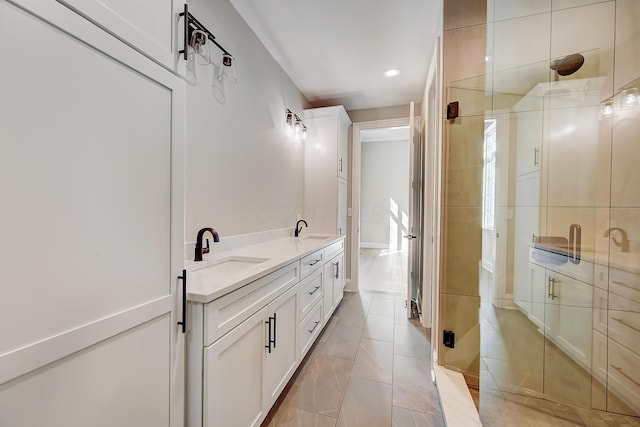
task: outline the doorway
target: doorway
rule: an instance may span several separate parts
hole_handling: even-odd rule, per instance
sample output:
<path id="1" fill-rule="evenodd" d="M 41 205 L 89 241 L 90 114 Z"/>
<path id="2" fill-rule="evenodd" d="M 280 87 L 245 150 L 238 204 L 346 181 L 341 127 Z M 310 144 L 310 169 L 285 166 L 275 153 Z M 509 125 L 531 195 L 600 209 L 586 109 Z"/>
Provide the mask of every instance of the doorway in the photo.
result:
<path id="1" fill-rule="evenodd" d="M 405 237 L 409 234 L 409 179 L 410 145 L 409 124 L 366 129 L 360 131 L 361 152 L 360 213 L 360 248 L 359 253 L 360 275 L 360 290 L 382 292 L 400 295 L 406 294 L 407 284 L 408 241 Z"/>

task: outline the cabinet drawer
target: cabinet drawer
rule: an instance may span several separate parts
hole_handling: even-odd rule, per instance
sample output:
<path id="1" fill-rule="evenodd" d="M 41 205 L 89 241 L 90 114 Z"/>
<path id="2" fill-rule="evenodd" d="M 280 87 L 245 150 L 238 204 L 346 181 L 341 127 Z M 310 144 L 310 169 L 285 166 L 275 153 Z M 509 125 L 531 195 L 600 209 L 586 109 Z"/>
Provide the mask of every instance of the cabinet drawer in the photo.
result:
<path id="1" fill-rule="evenodd" d="M 323 292 L 323 269 L 318 269 L 300 283 L 300 294 L 299 315 L 299 319 L 303 319 L 309 312 L 316 303 L 318 301 L 322 298 Z"/>
<path id="2" fill-rule="evenodd" d="M 344 250 L 344 239 L 341 239 L 341 240 L 330 245 L 325 248 L 324 251 L 325 259 L 330 259 L 334 256 L 340 252 Z"/>
<path id="3" fill-rule="evenodd" d="M 301 259 L 301 277 L 305 277 L 313 271 L 321 266 L 324 262 L 324 250 L 320 248 L 320 250 L 308 255 Z"/>
<path id="4" fill-rule="evenodd" d="M 617 398 L 621 400 L 633 410 L 640 412 L 640 372 L 637 368 L 640 364 L 640 356 L 611 340 L 609 340 L 608 370 L 609 376 L 609 392 L 614 394 Z M 609 407 L 609 410 L 615 410 L 618 408 L 613 408 Z"/>
<path id="5" fill-rule="evenodd" d="M 609 338 L 626 347 L 640 356 L 640 313 L 637 313 L 625 311 L 609 310 Z"/>
<path id="6" fill-rule="evenodd" d="M 294 262 L 237 290 L 205 305 L 204 334 L 204 345 L 209 345 L 241 323 L 282 293 L 298 282 L 299 278 L 299 262 Z"/>
<path id="7" fill-rule="evenodd" d="M 298 333 L 299 351 L 299 360 L 301 361 L 315 341 L 323 327 L 322 316 L 322 303 L 317 303 L 312 309 L 307 317 L 301 321 Z"/>
<path id="8" fill-rule="evenodd" d="M 549 271 L 547 279 L 547 293 L 548 297 L 546 303 L 577 307 L 593 307 L 593 286 L 567 276 Z"/>
<path id="9" fill-rule="evenodd" d="M 555 271 L 591 285 L 594 283 L 594 264 L 591 262 L 582 260 L 577 265 L 570 262 L 560 265 L 549 264 L 545 266 L 553 271 Z"/>
<path id="10" fill-rule="evenodd" d="M 609 273 L 610 307 L 613 309 L 640 312 L 640 275 L 634 274 L 630 272 L 611 268 Z"/>

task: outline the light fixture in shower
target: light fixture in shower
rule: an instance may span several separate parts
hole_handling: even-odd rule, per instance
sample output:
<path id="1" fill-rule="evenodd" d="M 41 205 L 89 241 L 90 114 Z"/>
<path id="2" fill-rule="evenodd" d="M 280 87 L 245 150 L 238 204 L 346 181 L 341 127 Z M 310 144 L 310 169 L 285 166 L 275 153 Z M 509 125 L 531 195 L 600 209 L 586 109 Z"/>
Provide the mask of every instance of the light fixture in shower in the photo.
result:
<path id="1" fill-rule="evenodd" d="M 286 109 L 285 118 L 285 123 L 289 132 L 293 134 L 298 138 L 305 139 L 307 135 L 308 129 L 299 116 L 291 111 L 290 109 Z"/>

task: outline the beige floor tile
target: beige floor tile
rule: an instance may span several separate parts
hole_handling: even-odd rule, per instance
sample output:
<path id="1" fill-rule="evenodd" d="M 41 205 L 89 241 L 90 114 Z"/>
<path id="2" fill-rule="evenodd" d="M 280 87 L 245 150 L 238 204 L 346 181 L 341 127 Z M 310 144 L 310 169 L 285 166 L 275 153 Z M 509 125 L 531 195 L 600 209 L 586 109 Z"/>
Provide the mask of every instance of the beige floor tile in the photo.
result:
<path id="1" fill-rule="evenodd" d="M 394 354 L 403 356 L 419 358 L 425 360 L 430 360 L 430 353 L 431 345 L 425 329 L 410 322 L 406 325 L 395 325 L 394 330 Z"/>
<path id="2" fill-rule="evenodd" d="M 352 377 L 348 387 L 338 419 L 337 426 L 344 427 L 389 427 L 391 423 L 391 410 L 392 390 L 391 385 L 367 380 L 362 378 Z"/>
<path id="3" fill-rule="evenodd" d="M 335 427 L 336 425 L 337 419 L 335 418 L 306 411 L 294 407 L 290 407 L 277 427 Z"/>
<path id="4" fill-rule="evenodd" d="M 385 383 L 392 384 L 393 358 L 393 344 L 388 342 L 364 339 L 360 343 L 359 347 L 353 367 L 352 376 Z"/>
<path id="5" fill-rule="evenodd" d="M 362 328 L 366 322 L 367 313 L 360 308 L 352 307 L 344 307 L 339 316 L 337 323 L 341 325 L 355 326 L 356 327 Z"/>
<path id="6" fill-rule="evenodd" d="M 392 407 L 392 427 L 443 427 L 445 426 L 442 414 L 434 414 L 415 411 L 395 406 Z"/>
<path id="7" fill-rule="evenodd" d="M 361 290 L 379 291 L 401 293 L 406 293 L 407 273 L 407 251 L 361 248 L 359 259 L 359 286 Z"/>
<path id="8" fill-rule="evenodd" d="M 333 417 L 337 417 L 341 406 L 353 365 L 353 362 L 347 360 L 321 355 L 311 364 L 299 382 L 299 387 L 297 392 L 291 403 L 293 407 L 316 413 Z"/>
<path id="9" fill-rule="evenodd" d="M 372 314 L 384 316 L 394 317 L 394 311 L 395 301 L 392 299 L 388 299 L 375 295 L 370 307 L 369 314 Z"/>
<path id="10" fill-rule="evenodd" d="M 350 360 L 354 361 L 360 341 L 362 336 L 363 326 L 355 326 L 342 324 L 338 323 L 331 333 L 324 346 L 321 353 L 326 355 Z"/>
<path id="11" fill-rule="evenodd" d="M 363 338 L 371 339 L 389 342 L 393 342 L 394 330 L 394 322 L 391 318 L 370 313 L 366 320 L 363 333 Z"/>
<path id="12" fill-rule="evenodd" d="M 422 412 L 435 413 L 441 412 L 437 391 L 431 380 L 430 371 L 430 362 L 420 359 L 396 355 L 394 356 L 393 377 L 393 405 Z"/>

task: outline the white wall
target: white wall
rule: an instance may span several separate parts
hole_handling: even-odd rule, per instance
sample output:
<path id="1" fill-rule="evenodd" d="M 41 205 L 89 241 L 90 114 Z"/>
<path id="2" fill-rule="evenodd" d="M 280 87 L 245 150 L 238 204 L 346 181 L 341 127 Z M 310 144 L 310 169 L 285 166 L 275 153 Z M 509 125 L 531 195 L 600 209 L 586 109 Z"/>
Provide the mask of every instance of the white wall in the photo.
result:
<path id="1" fill-rule="evenodd" d="M 361 221 L 361 247 L 380 247 L 389 248 L 390 243 L 390 223 L 397 223 L 397 231 L 395 235 L 395 241 L 399 244 L 394 247 L 399 249 L 402 242 L 402 236 L 406 234 L 406 230 L 402 224 L 402 213 L 408 213 L 409 147 L 409 140 L 400 141 L 362 142 Z M 390 211 L 390 199 L 396 202 L 398 206 L 398 217 Z"/>
<path id="2" fill-rule="evenodd" d="M 301 116 L 303 108 L 308 106 L 307 101 L 227 0 L 195 0 L 189 2 L 189 8 L 196 18 L 210 29 L 220 43 L 236 57 L 237 85 L 225 84 L 223 97 L 220 91 L 211 87 L 207 78 L 200 79 L 197 85 L 188 85 L 187 98 L 186 199 L 185 242 L 193 242 L 200 227 L 211 226 L 220 232 L 222 240 L 226 236 L 294 226 L 297 213 L 303 213 L 303 145 L 287 135 L 284 124 L 284 114 L 286 107 Z M 198 70 L 199 78 L 208 69 L 201 66 Z M 219 64 L 219 50 L 212 49 Z"/>

